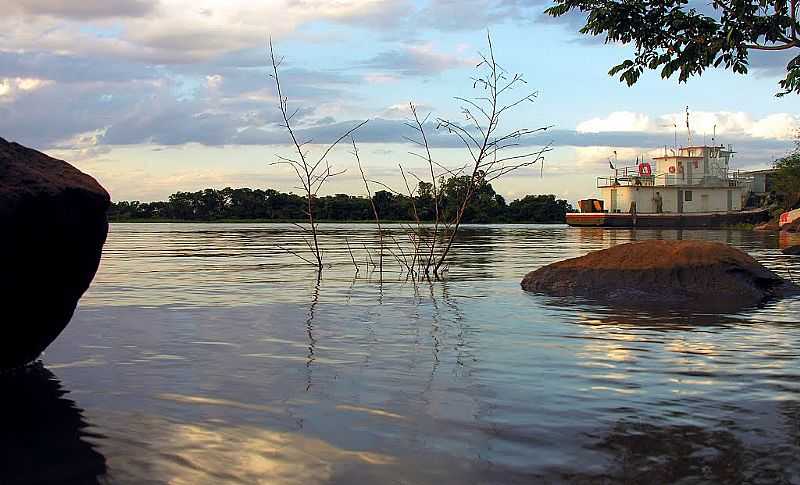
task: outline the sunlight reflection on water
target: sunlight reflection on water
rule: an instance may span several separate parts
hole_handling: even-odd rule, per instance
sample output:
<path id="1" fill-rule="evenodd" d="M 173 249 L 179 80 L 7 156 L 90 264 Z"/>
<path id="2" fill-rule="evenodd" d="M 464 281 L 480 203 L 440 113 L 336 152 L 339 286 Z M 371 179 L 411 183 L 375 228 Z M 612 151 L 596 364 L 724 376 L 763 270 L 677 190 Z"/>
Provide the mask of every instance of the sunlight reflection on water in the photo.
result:
<path id="1" fill-rule="evenodd" d="M 299 231 L 288 225 L 218 224 L 113 224 L 99 273 L 70 326 L 42 358 L 76 403 L 88 425 L 86 439 L 108 464 L 101 475 L 114 483 L 164 482 L 177 483 L 581 483 L 614 482 L 643 483 L 687 481 L 789 483 L 800 482 L 800 378 L 800 299 L 787 299 L 729 315 L 697 315 L 670 308 L 658 314 L 613 310 L 576 301 L 525 294 L 518 285 L 524 273 L 557 260 L 636 239 L 657 238 L 707 239 L 727 242 L 745 250 L 780 274 L 787 275 L 795 263 L 777 249 L 786 243 L 774 235 L 732 230 L 709 231 L 572 229 L 560 226 L 470 226 L 456 245 L 447 281 L 414 285 L 390 260 L 382 280 L 362 267 L 356 279 L 343 238 L 347 237 L 360 262 L 377 237 L 370 225 L 323 225 L 322 242 L 331 265 L 317 285 L 312 271 L 276 245 L 302 244 Z"/>

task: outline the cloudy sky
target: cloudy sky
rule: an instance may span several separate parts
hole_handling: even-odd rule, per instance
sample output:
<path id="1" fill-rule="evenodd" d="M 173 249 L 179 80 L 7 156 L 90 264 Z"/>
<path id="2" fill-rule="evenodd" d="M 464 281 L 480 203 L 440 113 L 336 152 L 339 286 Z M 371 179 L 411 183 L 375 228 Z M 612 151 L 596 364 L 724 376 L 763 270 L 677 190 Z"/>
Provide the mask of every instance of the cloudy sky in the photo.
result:
<path id="1" fill-rule="evenodd" d="M 713 70 L 685 85 L 649 73 L 631 89 L 605 73 L 629 53 L 628 48 L 577 35 L 580 18 L 548 19 L 541 14 L 547 3 L 540 0 L 113 0 L 0 0 L 0 136 L 63 158 L 97 177 L 117 200 L 158 200 L 177 190 L 232 186 L 269 187 L 291 191 L 295 184 L 286 168 L 269 164 L 292 152 L 277 122 L 280 115 L 265 53 L 269 36 L 284 59 L 281 74 L 298 132 L 320 144 L 360 121 L 371 119 L 356 135 L 369 176 L 391 184 L 399 183 L 398 163 L 413 171 L 423 168 L 405 140 L 409 101 L 434 117 L 460 118 L 457 97 L 474 95 L 470 78 L 490 30 L 499 60 L 508 71 L 524 73 L 529 87 L 538 91 L 537 102 L 522 106 L 503 120 L 509 130 L 553 125 L 551 129 L 526 141 L 528 145 L 554 144 L 543 167 L 529 168 L 494 184 L 509 199 L 528 193 L 555 193 L 573 201 L 594 192 L 594 177 L 606 174 L 608 157 L 615 149 L 622 160 L 663 152 L 665 144 L 672 145 L 677 121 L 679 144 L 686 141 L 683 107 L 690 105 L 694 142 L 709 141 L 716 124 L 716 141 L 735 145 L 737 168 L 761 167 L 789 150 L 793 131 L 800 122 L 800 96 L 774 97 L 788 57 L 783 53 L 769 53 L 753 58 L 748 76 Z M 334 150 L 330 161 L 348 172 L 330 182 L 323 192 L 361 193 L 361 182 L 348 149 Z M 458 164 L 465 154 L 447 134 L 433 135 L 434 156 L 444 164 Z"/>

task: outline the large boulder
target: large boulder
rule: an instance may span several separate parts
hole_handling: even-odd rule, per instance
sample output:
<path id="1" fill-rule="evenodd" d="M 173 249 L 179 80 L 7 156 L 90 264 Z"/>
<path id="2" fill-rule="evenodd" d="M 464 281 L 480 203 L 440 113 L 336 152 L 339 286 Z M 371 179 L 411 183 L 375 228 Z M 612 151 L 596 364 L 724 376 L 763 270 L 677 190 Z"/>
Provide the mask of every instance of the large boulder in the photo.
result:
<path id="1" fill-rule="evenodd" d="M 770 220 L 770 221 L 763 223 L 755 225 L 753 229 L 757 231 L 771 231 L 775 232 L 780 231 L 780 226 L 778 220 Z"/>
<path id="2" fill-rule="evenodd" d="M 800 232 L 800 219 L 798 219 L 794 221 L 786 224 L 781 227 L 780 226 L 780 231 L 786 233 L 795 233 Z"/>
<path id="3" fill-rule="evenodd" d="M 650 240 L 619 245 L 603 250 L 592 252 L 584 256 L 553 263 L 527 274 L 521 282 L 523 290 L 559 296 L 578 296 L 614 305 L 670 310 L 686 308 L 716 310 L 725 310 L 757 304 L 767 299 L 795 292 L 798 287 L 773 273 L 744 252 L 723 243 L 700 241 L 678 241 Z"/>
<path id="4" fill-rule="evenodd" d="M 108 228 L 106 213 L 110 203 L 109 195 L 94 179 L 65 162 L 0 138 L 0 369 L 17 367 L 33 361 L 55 339 L 68 323 L 79 299 L 91 282 L 98 267 Z"/>

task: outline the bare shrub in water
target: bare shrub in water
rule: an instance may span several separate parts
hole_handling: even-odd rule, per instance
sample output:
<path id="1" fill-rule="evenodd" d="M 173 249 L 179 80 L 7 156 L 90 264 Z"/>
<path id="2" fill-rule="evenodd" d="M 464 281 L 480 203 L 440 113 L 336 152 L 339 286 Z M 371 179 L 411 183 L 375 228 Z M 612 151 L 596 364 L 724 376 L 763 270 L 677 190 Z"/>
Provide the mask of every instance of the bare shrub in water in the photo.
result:
<path id="1" fill-rule="evenodd" d="M 279 160 L 271 165 L 288 165 L 293 169 L 301 186 L 297 187 L 305 194 L 307 205 L 304 211 L 308 219 L 308 227 L 297 225 L 305 233 L 304 240 L 312 256 L 311 260 L 291 248 L 281 248 L 306 262 L 317 267 L 320 272 L 323 268 L 323 256 L 318 240 L 318 224 L 315 214 L 315 200 L 319 191 L 330 178 L 342 174 L 345 170 L 337 171 L 329 163 L 327 158 L 332 149 L 340 142 L 354 133 L 357 129 L 366 124 L 368 120 L 359 123 L 339 137 L 322 152 L 321 156 L 315 159 L 310 158 L 310 152 L 304 148 L 311 140 L 299 141 L 292 126 L 292 120 L 299 110 L 297 107 L 290 115 L 288 105 L 288 98 L 283 94 L 279 74 L 279 68 L 283 60 L 276 57 L 271 39 L 269 43 L 270 59 L 273 71 L 270 75 L 274 82 L 278 97 L 279 107 L 283 120 L 282 127 L 287 130 L 296 153 L 294 157 L 278 156 Z"/>
<path id="2" fill-rule="evenodd" d="M 534 102 L 539 94 L 535 91 L 518 92 L 526 83 L 522 74 L 510 74 L 496 62 L 491 36 L 487 35 L 488 54 L 480 54 L 481 62 L 476 66 L 477 74 L 473 79 L 473 89 L 480 91 L 473 97 L 455 97 L 461 104 L 462 122 L 438 117 L 433 129 L 457 137 L 465 149 L 465 162 L 461 167 L 449 168 L 434 160 L 429 137 L 428 117 L 421 118 L 414 103 L 410 103 L 412 119 L 405 124 L 416 132 L 415 137 L 405 139 L 418 146 L 423 153 L 412 153 L 426 161 L 427 173 L 422 177 L 399 167 L 407 191 L 402 193 L 378 181 L 368 180 L 358 154 L 358 149 L 353 139 L 353 150 L 372 208 L 379 236 L 379 252 L 377 265 L 367 248 L 368 266 L 378 267 L 382 279 L 384 250 L 393 255 L 403 271 L 412 279 L 439 278 L 447 266 L 448 257 L 469 205 L 486 185 L 516 170 L 543 162 L 544 154 L 552 149 L 550 142 L 532 149 L 522 141 L 527 136 L 546 131 L 550 126 L 502 131 L 501 122 L 508 113 L 524 104 Z M 284 122 L 282 126 L 288 131 L 296 152 L 296 158 L 281 157 L 275 165 L 284 164 L 293 168 L 307 198 L 308 228 L 300 226 L 309 237 L 304 240 L 314 258 L 310 259 L 288 248 L 284 249 L 322 270 L 323 266 L 322 254 L 318 243 L 314 201 L 319 190 L 328 179 L 344 172 L 334 170 L 327 161 L 328 154 L 336 145 L 368 122 L 362 121 L 346 132 L 329 146 L 316 161 L 311 161 L 303 147 L 310 141 L 298 142 L 291 121 L 297 110 L 290 114 L 280 85 L 278 70 L 281 61 L 276 58 L 270 40 L 270 55 L 280 108 Z M 404 227 L 412 250 L 407 255 L 399 242 L 393 237 L 398 253 L 385 246 L 385 235 L 369 183 L 375 183 L 410 200 L 414 222 Z M 423 224 L 417 210 L 418 188 L 426 186 L 432 197 L 434 208 L 433 225 Z M 445 193 L 445 177 L 460 185 L 455 210 L 448 214 L 442 206 Z M 348 240 L 345 241 L 357 273 L 358 267 Z M 419 181 L 415 189 L 409 184 L 407 174 Z"/>
<path id="3" fill-rule="evenodd" d="M 352 153 L 357 163 L 364 186 L 371 206 L 379 237 L 378 260 L 378 265 L 380 278 L 382 279 L 383 271 L 384 244 L 383 240 L 384 236 L 380 218 L 372 193 L 370 186 L 360 159 L 359 152 L 355 140 L 351 138 L 353 149 Z M 351 256 L 354 266 L 356 266 L 356 272 L 358 272 L 358 268 L 356 264 L 351 251 Z M 365 249 L 369 254 L 369 249 Z"/>
<path id="4" fill-rule="evenodd" d="M 443 130 L 459 139 L 466 151 L 467 161 L 462 167 L 448 168 L 434 161 L 425 129 L 427 118 L 419 119 L 415 105 L 411 104 L 412 121 L 406 124 L 417 132 L 417 139 L 407 139 L 421 148 L 423 153 L 415 154 L 427 162 L 435 207 L 435 219 L 432 232 L 419 247 L 425 246 L 426 253 L 421 260 L 420 269 L 421 275 L 439 277 L 463 220 L 465 212 L 475 195 L 485 185 L 521 168 L 543 162 L 545 154 L 552 149 L 550 142 L 533 150 L 524 150 L 522 139 L 527 136 L 547 130 L 550 126 L 535 128 L 523 128 L 505 132 L 501 130 L 501 121 L 510 111 L 526 103 L 534 102 L 538 94 L 535 90 L 520 95 L 514 90 L 526 84 L 522 74 L 510 75 L 496 62 L 491 37 L 487 34 L 488 54 L 480 54 L 482 60 L 476 67 L 478 74 L 473 79 L 473 89 L 481 91 L 475 97 L 456 97 L 462 104 L 461 111 L 465 118 L 464 123 L 440 117 L 436 121 L 436 130 Z M 441 206 L 443 190 L 442 183 L 437 188 L 437 179 L 442 180 L 444 176 L 460 178 L 464 182 L 463 193 L 456 210 L 449 218 L 444 216 Z M 416 238 L 421 241 L 426 231 L 418 224 Z"/>

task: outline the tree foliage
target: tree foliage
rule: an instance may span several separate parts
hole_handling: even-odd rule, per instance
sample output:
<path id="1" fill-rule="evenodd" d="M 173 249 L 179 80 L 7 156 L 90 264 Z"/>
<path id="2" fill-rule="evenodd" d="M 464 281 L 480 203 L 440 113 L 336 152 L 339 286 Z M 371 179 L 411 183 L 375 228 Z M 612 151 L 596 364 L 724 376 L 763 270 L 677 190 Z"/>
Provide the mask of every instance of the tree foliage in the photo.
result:
<path id="1" fill-rule="evenodd" d="M 777 171 L 774 184 L 775 189 L 790 196 L 790 199 L 795 200 L 800 193 L 800 133 L 795 144 L 795 149 L 788 155 L 774 162 L 774 167 Z"/>
<path id="2" fill-rule="evenodd" d="M 712 0 L 710 4 L 691 4 L 685 0 L 555 0 L 555 4 L 546 10 L 547 14 L 557 17 L 576 11 L 586 15 L 586 23 L 579 31 L 584 34 L 605 36 L 606 43 L 619 43 L 632 45 L 635 49 L 635 56 L 612 68 L 608 74 L 617 76 L 629 86 L 635 83 L 646 69 L 659 70 L 662 78 L 668 78 L 677 72 L 679 81 L 683 82 L 711 67 L 721 67 L 743 75 L 748 72 L 748 57 L 753 50 L 774 51 L 791 50 L 799 54 L 787 63 L 787 75 L 779 83 L 781 90 L 777 96 L 800 92 L 800 24 L 798 20 L 798 0 Z"/>
<path id="3" fill-rule="evenodd" d="M 271 189 L 225 188 L 220 190 L 207 189 L 195 192 L 176 192 L 166 201 L 154 202 L 124 201 L 113 203 L 108 215 L 111 220 L 149 220 L 170 219 L 192 221 L 241 220 L 253 219 L 278 221 L 301 220 L 306 218 L 307 199 L 303 196 Z M 490 223 L 513 222 L 545 223 L 564 222 L 566 213 L 574 210 L 570 204 L 551 195 L 529 195 L 508 205 L 489 183 L 484 183 L 465 211 L 464 223 Z M 367 221 L 374 218 L 370 198 L 341 194 L 315 198 L 314 204 L 318 220 L 341 221 Z M 383 190 L 373 193 L 372 201 L 383 221 L 413 221 L 412 201 L 409 197 Z M 443 189 L 441 207 L 446 211 L 457 211 L 464 187 L 469 181 L 461 177 L 442 181 Z M 422 221 L 433 221 L 435 217 L 435 203 L 428 183 L 421 181 L 413 201 Z"/>

